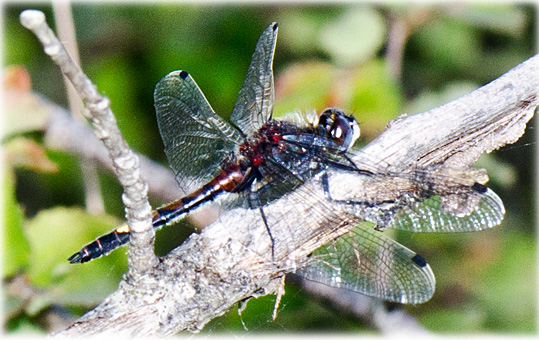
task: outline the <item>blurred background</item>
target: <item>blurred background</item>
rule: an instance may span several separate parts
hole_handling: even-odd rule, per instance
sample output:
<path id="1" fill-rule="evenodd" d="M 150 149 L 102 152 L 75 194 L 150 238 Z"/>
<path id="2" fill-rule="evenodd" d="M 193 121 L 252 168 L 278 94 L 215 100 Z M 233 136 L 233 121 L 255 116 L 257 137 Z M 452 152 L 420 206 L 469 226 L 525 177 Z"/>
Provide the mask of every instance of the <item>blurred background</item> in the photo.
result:
<path id="1" fill-rule="evenodd" d="M 153 107 L 153 86 L 170 71 L 181 69 L 189 71 L 217 113 L 229 117 L 259 35 L 273 20 L 280 24 L 274 67 L 276 78 L 275 116 L 294 111 L 322 110 L 328 106 L 337 106 L 355 115 L 362 127 L 362 144 L 382 133 L 387 123 L 402 113 L 414 114 L 441 105 L 491 81 L 536 53 L 537 19 L 536 6 L 521 4 L 353 4 L 204 4 L 149 3 L 139 5 L 96 3 L 77 3 L 72 8 L 82 68 L 108 98 L 126 140 L 139 153 L 167 165 Z M 61 73 L 43 51 L 37 39 L 19 24 L 20 11 L 33 7 L 45 12 L 49 24 L 55 29 L 53 9 L 46 2 L 26 6 L 20 3 L 3 3 L 4 54 L 5 127 L 1 138 L 4 151 L 3 194 L 4 200 L 3 274 L 5 330 L 13 334 L 44 334 L 85 313 L 115 289 L 126 269 L 126 247 L 85 265 L 69 265 L 65 259 L 83 245 L 123 222 L 121 188 L 109 171 L 97 168 L 98 186 L 105 211 L 89 213 L 85 206 L 85 182 L 78 156 L 44 147 L 43 129 L 52 108 L 37 103 L 38 95 L 61 107 L 69 107 Z M 516 143 L 481 158 L 476 165 L 488 169 L 491 179 L 489 186 L 503 199 L 508 212 L 501 226 L 476 234 L 411 235 L 403 233 L 394 234 L 401 243 L 425 256 L 437 277 L 437 289 L 432 301 L 416 306 L 401 306 L 427 330 L 442 334 L 482 334 L 487 333 L 532 334 L 537 332 L 537 262 L 535 224 L 535 199 L 534 120 L 530 121 L 525 135 Z M 313 296 L 296 284 L 289 283 L 276 321 L 270 320 L 275 296 L 268 296 L 250 301 L 240 318 L 235 308 L 206 326 L 203 332 L 217 334 L 243 334 L 262 332 L 379 332 L 373 325 L 325 299 Z M 158 254 L 164 255 L 192 232 L 187 222 L 158 232 L 156 244 Z M 153 207 L 165 203 L 160 197 L 151 197 Z"/>

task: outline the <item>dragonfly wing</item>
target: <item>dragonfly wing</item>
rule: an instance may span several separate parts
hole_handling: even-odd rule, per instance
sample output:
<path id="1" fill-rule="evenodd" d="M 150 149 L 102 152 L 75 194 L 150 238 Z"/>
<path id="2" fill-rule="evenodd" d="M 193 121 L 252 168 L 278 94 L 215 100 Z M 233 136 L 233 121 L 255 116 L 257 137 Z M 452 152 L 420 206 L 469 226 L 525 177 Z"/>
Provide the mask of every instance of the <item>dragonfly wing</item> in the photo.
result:
<path id="1" fill-rule="evenodd" d="M 465 170 L 451 177 L 446 174 L 435 174 L 436 168 L 399 169 L 386 163 L 382 160 L 372 160 L 372 157 L 362 157 L 367 161 L 359 162 L 361 150 L 350 150 L 346 153 L 348 158 L 334 156 L 330 165 L 338 168 L 345 169 L 347 159 L 354 159 L 354 164 L 357 170 L 352 169 L 351 171 L 369 171 L 375 174 L 383 174 L 391 168 L 387 175 L 406 179 L 412 184 L 420 178 L 421 182 L 416 185 L 422 187 L 442 187 L 443 183 L 448 183 L 448 192 L 442 195 L 438 195 L 422 198 L 404 196 L 386 211 L 381 210 L 376 214 L 381 218 L 368 219 L 382 228 L 390 228 L 414 232 L 467 232 L 478 231 L 492 228 L 500 224 L 505 214 L 504 204 L 495 192 L 483 185 L 477 184 L 464 184 L 458 185 L 454 183 L 474 183 L 474 171 Z M 380 208 L 373 207 L 373 212 Z M 467 175 L 471 177 L 459 177 Z"/>
<path id="2" fill-rule="evenodd" d="M 300 275 L 307 279 L 334 287 L 349 289 L 367 295 L 394 302 L 418 304 L 429 300 L 433 295 L 435 288 L 435 277 L 430 267 L 423 258 L 407 248 L 365 225 L 360 225 L 337 240 L 318 249 L 313 253 L 311 263 L 297 272 Z"/>
<path id="3" fill-rule="evenodd" d="M 262 34 L 258 41 L 242 87 L 240 91 L 232 113 L 229 119 L 240 128 L 244 134 L 249 135 L 257 130 L 261 125 L 270 120 L 273 112 L 274 96 L 273 64 L 274 54 L 276 44 L 278 28 L 277 23 L 272 23 Z"/>
<path id="4" fill-rule="evenodd" d="M 165 146 L 165 150 L 169 163 L 175 174 L 178 182 L 183 189 L 189 191 L 210 179 L 218 173 L 224 160 L 232 155 L 234 148 L 242 139 L 241 133 L 233 127 L 215 113 L 198 86 L 187 71 L 172 71 L 158 82 L 154 93 L 154 97 L 158 126 Z"/>
<path id="5" fill-rule="evenodd" d="M 472 192 L 464 197 L 451 197 L 435 196 L 401 209 L 397 211 L 389 227 L 396 229 L 414 232 L 465 232 L 478 231 L 491 228 L 500 224 L 504 217 L 505 209 L 502 200 L 491 190 L 487 188 L 485 192 Z M 464 215 L 449 211 L 444 205 L 450 205 L 458 198 L 462 199 L 462 204 L 466 201 L 472 201 L 466 204 L 474 204 L 474 208 L 468 213 Z"/>

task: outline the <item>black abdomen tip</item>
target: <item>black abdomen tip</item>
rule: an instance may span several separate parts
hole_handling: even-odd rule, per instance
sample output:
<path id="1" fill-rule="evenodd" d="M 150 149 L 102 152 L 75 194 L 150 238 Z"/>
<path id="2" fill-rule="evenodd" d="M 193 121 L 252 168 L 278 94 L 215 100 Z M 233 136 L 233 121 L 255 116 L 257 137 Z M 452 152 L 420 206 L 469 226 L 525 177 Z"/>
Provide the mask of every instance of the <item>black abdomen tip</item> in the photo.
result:
<path id="1" fill-rule="evenodd" d="M 79 263 L 82 257 L 79 253 L 77 253 L 72 255 L 67 259 L 69 262 L 70 263 Z"/>
<path id="2" fill-rule="evenodd" d="M 82 252 L 77 252 L 68 258 L 68 261 L 72 264 L 78 263 L 82 263 L 83 257 L 81 253 Z"/>
<path id="3" fill-rule="evenodd" d="M 179 75 L 181 75 L 179 76 L 183 79 L 187 78 L 189 74 L 187 73 L 189 72 L 185 71 L 182 70 Z"/>

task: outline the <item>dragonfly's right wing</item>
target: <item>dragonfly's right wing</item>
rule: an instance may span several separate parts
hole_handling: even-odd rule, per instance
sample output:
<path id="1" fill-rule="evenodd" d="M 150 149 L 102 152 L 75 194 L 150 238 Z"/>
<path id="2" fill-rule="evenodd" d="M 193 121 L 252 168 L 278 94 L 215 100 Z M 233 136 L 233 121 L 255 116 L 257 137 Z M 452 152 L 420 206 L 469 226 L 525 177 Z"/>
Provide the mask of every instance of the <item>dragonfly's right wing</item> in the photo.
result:
<path id="1" fill-rule="evenodd" d="M 169 163 L 175 174 L 180 187 L 188 191 L 206 182 L 217 174 L 224 160 L 232 155 L 234 148 L 242 139 L 241 133 L 216 114 L 199 88 L 189 73 L 185 71 L 173 71 L 160 80 L 155 89 L 154 98 L 159 130 L 165 146 L 165 150 Z"/>
<path id="2" fill-rule="evenodd" d="M 248 135 L 259 129 L 261 125 L 270 120 L 273 112 L 274 96 L 273 62 L 278 30 L 278 25 L 274 22 L 269 27 L 264 30 L 257 43 L 245 79 L 230 117 L 230 120 L 240 128 L 244 134 Z"/>
<path id="3" fill-rule="evenodd" d="M 465 195 L 454 194 L 446 196 L 434 196 L 420 202 L 413 203 L 398 210 L 387 227 L 412 232 L 429 232 L 434 233 L 457 232 L 466 232 L 479 231 L 492 228 L 500 224 L 504 217 L 505 209 L 502 201 L 491 189 L 484 187 L 482 191 L 472 191 Z M 459 214 L 458 204 L 465 205 L 471 205 L 468 212 Z M 450 208 L 454 209 L 451 213 Z"/>
<path id="4" fill-rule="evenodd" d="M 417 304 L 429 300 L 433 295 L 435 288 L 435 277 L 430 267 L 423 258 L 407 248 L 371 228 L 360 224 L 358 227 L 331 243 L 317 249 L 311 256 L 311 264 L 297 271 L 297 274 L 307 279 L 334 287 L 349 289 L 370 296 L 393 302 Z"/>
<path id="5" fill-rule="evenodd" d="M 414 232 L 446 233 L 451 232 L 472 232 L 493 228 L 501 223 L 505 214 L 504 204 L 497 194 L 481 183 L 485 182 L 481 170 L 472 168 L 456 171 L 449 169 L 442 171 L 434 166 L 422 168 L 400 168 L 389 165 L 382 160 L 375 160 L 371 157 L 363 157 L 366 161 L 358 162 L 360 150 L 351 150 L 345 154 L 335 154 L 328 158 L 332 167 L 362 174 L 369 173 L 381 178 L 388 177 L 402 178 L 410 183 L 410 189 L 418 188 L 427 188 L 421 194 L 403 192 L 399 199 L 389 204 L 389 208 L 383 208 L 383 203 L 369 208 L 372 212 L 364 215 L 377 217 L 368 220 L 378 225 L 381 229 L 390 228 Z M 354 159 L 353 163 L 354 167 L 350 166 L 350 159 Z M 428 193 L 432 190 L 440 194 Z"/>

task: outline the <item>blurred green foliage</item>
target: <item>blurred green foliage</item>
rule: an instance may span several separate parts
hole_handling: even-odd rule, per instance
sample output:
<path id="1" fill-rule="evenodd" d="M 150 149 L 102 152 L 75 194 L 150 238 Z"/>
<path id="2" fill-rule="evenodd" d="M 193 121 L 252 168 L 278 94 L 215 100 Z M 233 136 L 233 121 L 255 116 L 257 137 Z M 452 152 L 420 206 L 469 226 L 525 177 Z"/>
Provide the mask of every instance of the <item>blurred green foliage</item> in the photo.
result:
<path id="1" fill-rule="evenodd" d="M 534 54 L 537 18 L 533 7 L 519 4 L 396 4 L 392 5 L 330 4 L 211 4 L 203 5 L 164 3 L 129 5 L 77 3 L 72 7 L 83 69 L 111 101 L 122 133 L 133 148 L 155 160 L 166 163 L 154 115 L 152 90 L 159 79 L 174 69 L 189 70 L 216 111 L 226 117 L 230 114 L 259 34 L 272 20 L 280 24 L 275 63 L 277 101 L 275 107 L 276 117 L 291 111 L 321 110 L 327 106 L 337 106 L 355 114 L 362 125 L 363 141 L 368 141 L 381 132 L 389 121 L 404 112 L 411 114 L 435 107 L 489 82 Z M 4 267 L 6 328 L 9 332 L 48 331 L 48 314 L 78 316 L 114 290 L 126 269 L 125 248 L 85 265 L 68 265 L 65 259 L 84 244 L 118 224 L 122 219 L 121 189 L 110 174 L 99 174 L 108 215 L 93 216 L 83 211 L 83 182 L 78 161 L 74 157 L 45 150 L 45 154 L 59 170 L 45 171 L 7 161 L 4 176 Z M 505 222 L 494 230 L 470 235 L 413 235 L 398 233 L 399 241 L 427 257 L 437 277 L 437 292 L 432 300 L 420 306 L 405 306 L 429 330 L 440 333 L 476 333 L 491 332 L 529 334 L 536 331 L 536 284 L 535 199 L 531 184 L 534 172 L 531 147 L 521 147 L 533 140 L 529 133 L 514 147 L 483 157 L 477 164 L 488 168 L 492 186 L 504 201 L 508 210 Z M 274 296 L 251 300 L 240 318 L 235 309 L 214 320 L 203 330 L 208 333 L 245 332 L 242 321 L 250 331 L 374 331 L 345 312 L 313 298 L 293 285 L 288 285 L 277 320 L 271 321 Z M 46 56 L 36 38 L 19 24 L 18 15 L 30 6 L 6 3 L 4 10 L 4 67 L 15 64 L 25 66 L 32 78 L 33 90 L 64 107 L 67 103 L 61 73 Z M 390 38 L 405 33 L 403 54 L 395 53 Z M 51 7 L 41 3 L 36 7 L 45 11 L 49 24 L 54 27 Z M 39 132 L 21 134 L 40 144 L 42 137 Z"/>

